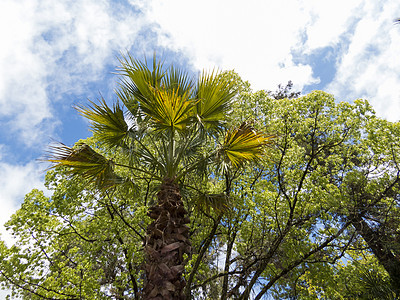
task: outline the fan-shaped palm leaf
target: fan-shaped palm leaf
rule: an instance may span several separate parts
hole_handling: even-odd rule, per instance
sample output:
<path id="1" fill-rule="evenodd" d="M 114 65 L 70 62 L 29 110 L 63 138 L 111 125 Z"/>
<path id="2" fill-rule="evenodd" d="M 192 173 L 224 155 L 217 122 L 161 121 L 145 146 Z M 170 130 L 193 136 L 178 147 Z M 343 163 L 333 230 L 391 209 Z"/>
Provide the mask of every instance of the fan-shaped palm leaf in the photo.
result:
<path id="1" fill-rule="evenodd" d="M 222 74 L 213 72 L 211 74 L 203 73 L 199 79 L 198 88 L 196 98 L 199 100 L 196 106 L 196 112 L 202 125 L 207 129 L 218 129 L 222 124 L 226 114 L 229 112 L 232 100 L 236 94 L 233 83 L 226 79 Z"/>
<path id="2" fill-rule="evenodd" d="M 121 83 L 121 87 L 129 92 L 137 102 L 142 113 L 155 123 L 157 129 L 162 129 L 173 128 L 178 130 L 182 130 L 190 120 L 193 113 L 190 113 L 195 102 L 190 99 L 192 95 L 193 83 L 190 79 L 187 73 L 171 67 L 168 72 L 163 72 L 162 65 L 154 56 L 153 63 L 153 70 L 149 69 L 146 64 L 136 60 L 129 56 L 125 60 L 120 71 L 126 77 Z M 120 97 L 126 100 L 132 100 L 132 98 L 128 99 L 124 93 L 120 93 Z M 132 113 L 134 113 L 136 109 L 134 105 L 128 104 Z"/>
<path id="3" fill-rule="evenodd" d="M 154 96 L 153 101 L 149 101 L 146 103 L 142 103 L 142 109 L 153 121 L 157 129 L 161 130 L 170 129 L 183 130 L 192 119 L 192 109 L 195 104 L 193 101 L 188 98 L 188 93 L 180 93 L 179 88 L 172 90 L 166 90 L 162 89 L 154 91 Z"/>
<path id="4" fill-rule="evenodd" d="M 272 136 L 266 136 L 262 133 L 254 131 L 256 130 L 249 124 L 245 122 L 240 125 L 240 127 L 229 130 L 225 136 L 224 143 L 220 151 L 225 159 L 225 161 L 231 162 L 234 166 L 238 166 L 240 164 L 245 161 L 250 161 L 255 159 L 262 155 L 264 149 L 266 145 L 272 143 Z"/>
<path id="5" fill-rule="evenodd" d="M 395 293 L 390 283 L 389 278 L 378 273 L 370 270 L 361 270 L 360 273 L 359 283 L 362 289 L 362 294 L 361 292 L 360 298 L 365 299 L 373 299 L 392 300 L 396 299 Z"/>
<path id="6" fill-rule="evenodd" d="M 223 213 L 230 209 L 229 197 L 224 193 L 214 194 L 201 193 L 198 197 L 196 202 L 198 207 L 208 212 L 211 208 L 220 213 Z"/>
<path id="7" fill-rule="evenodd" d="M 82 144 L 77 148 L 72 148 L 62 144 L 51 146 L 51 157 L 47 160 L 55 164 L 53 167 L 61 166 L 65 166 L 69 167 L 66 172 L 76 176 L 76 175 L 94 182 L 101 188 L 105 188 L 118 183 L 122 182 L 122 179 L 114 173 L 114 162 L 106 158 L 92 149 L 91 147 L 86 144 Z"/>
<path id="8" fill-rule="evenodd" d="M 114 147 L 120 145 L 122 141 L 126 138 L 128 130 L 128 126 L 125 120 L 123 111 L 119 105 L 120 104 L 115 104 L 112 109 L 107 105 L 103 98 L 98 105 L 91 102 L 91 105 L 87 107 L 80 106 L 76 107 L 80 114 L 90 120 L 93 133 L 95 134 L 99 141 L 110 147 Z"/>
<path id="9" fill-rule="evenodd" d="M 180 96 L 182 96 L 186 94 L 190 95 L 193 91 L 194 83 L 192 79 L 187 72 L 184 71 L 171 66 L 168 72 L 163 76 L 162 81 L 162 88 L 166 89 L 167 90 L 176 90 L 177 94 Z"/>
<path id="10" fill-rule="evenodd" d="M 120 59 L 121 66 L 118 71 L 125 78 L 120 83 L 122 90 L 125 90 L 133 96 L 131 98 L 141 107 L 151 107 L 154 96 L 154 90 L 161 88 L 161 82 L 166 73 L 162 67 L 162 63 L 156 60 L 156 57 L 153 58 L 153 68 L 151 71 L 147 65 L 147 61 L 143 62 L 133 58 L 133 57 L 129 55 Z M 127 107 L 130 108 L 135 108 L 136 105 L 128 103 Z M 135 114 L 135 110 L 133 109 L 131 113 Z"/>

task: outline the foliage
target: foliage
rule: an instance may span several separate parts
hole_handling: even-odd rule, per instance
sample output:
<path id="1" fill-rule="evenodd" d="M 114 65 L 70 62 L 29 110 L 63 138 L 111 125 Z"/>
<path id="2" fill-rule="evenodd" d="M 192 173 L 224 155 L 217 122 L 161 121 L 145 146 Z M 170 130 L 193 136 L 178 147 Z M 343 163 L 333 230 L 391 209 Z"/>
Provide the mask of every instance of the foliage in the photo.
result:
<path id="1" fill-rule="evenodd" d="M 282 99 L 290 99 L 297 98 L 300 96 L 301 92 L 297 91 L 296 92 L 292 91 L 293 87 L 293 83 L 292 81 L 288 81 L 287 85 L 284 87 L 280 84 L 279 83 L 278 88 L 275 92 L 269 91 L 268 92 L 268 93 L 272 98 L 277 100 Z"/>
<path id="2" fill-rule="evenodd" d="M 228 145 L 229 150 L 217 157 L 217 168 L 197 163 L 195 172 L 187 172 L 180 182 L 182 198 L 190 217 L 191 252 L 185 257 L 187 261 L 184 274 L 191 297 L 197 299 L 355 299 L 395 299 L 398 294 L 396 273 L 390 268 L 399 262 L 399 186 L 400 124 L 378 118 L 366 100 L 337 103 L 331 95 L 317 91 L 301 97 L 273 99 L 266 91 L 255 92 L 233 72 L 226 72 L 225 79 L 234 83 L 238 93 L 224 127 L 232 129 L 214 144 L 208 144 L 201 148 L 202 157 L 214 151 L 217 145 Z M 148 164 L 144 170 L 155 172 L 153 178 L 144 172 L 133 180 L 120 180 L 135 171 L 123 169 L 122 165 L 131 163 L 127 157 L 98 142 L 98 134 L 103 134 L 105 128 L 94 129 L 95 137 L 83 142 L 113 165 L 119 185 L 99 184 L 107 188 L 96 189 L 96 182 L 89 183 L 82 177 L 69 177 L 65 169 L 59 167 L 47 174 L 46 183 L 54 192 L 50 198 L 35 190 L 28 194 L 21 208 L 7 224 L 18 240 L 14 246 L 1 246 L 1 274 L 4 284 L 25 295 L 27 299 L 36 299 L 35 293 L 54 299 L 130 299 L 138 296 L 143 286 L 144 275 L 141 265 L 144 260 L 143 240 L 150 220 L 146 215 L 147 208 L 156 202 L 157 177 L 164 176 L 155 164 Z M 236 146 L 232 141 L 240 129 L 246 135 L 248 127 L 250 123 L 255 132 L 275 133 L 274 144 L 267 155 L 259 155 L 249 163 L 232 163 Z M 153 126 L 158 131 L 166 127 L 187 128 L 188 124 L 183 117 L 175 117 L 173 123 L 160 122 Z M 148 150 L 131 150 L 141 155 L 156 156 L 156 146 L 145 137 L 137 140 Z M 201 128 L 212 128 L 216 119 L 206 113 Z M 112 143 L 127 143 L 127 136 L 108 134 L 113 137 Z M 194 105 L 197 111 L 206 111 L 205 107 Z M 131 106 L 128 111 L 134 112 L 138 106 Z M 101 109 L 92 104 L 93 111 Z M 165 110 L 160 109 L 159 119 Z M 171 97 L 168 93 L 159 97 Z M 92 172 L 101 172 L 93 167 Z"/>

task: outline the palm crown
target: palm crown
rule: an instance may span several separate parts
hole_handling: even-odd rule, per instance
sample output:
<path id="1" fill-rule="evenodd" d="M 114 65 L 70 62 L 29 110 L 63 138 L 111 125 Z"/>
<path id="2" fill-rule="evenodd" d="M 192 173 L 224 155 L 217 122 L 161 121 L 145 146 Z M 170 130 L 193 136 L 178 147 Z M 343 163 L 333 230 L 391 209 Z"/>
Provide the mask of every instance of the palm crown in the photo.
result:
<path id="1" fill-rule="evenodd" d="M 119 165 L 133 170 L 133 176 L 150 176 L 161 181 L 166 178 L 177 180 L 189 172 L 196 170 L 199 165 L 214 161 L 217 157 L 219 163 L 237 166 L 243 162 L 255 159 L 261 155 L 264 147 L 271 139 L 254 130 L 250 124 L 242 123 L 236 128 L 225 130 L 225 116 L 230 112 L 232 101 L 236 93 L 234 83 L 218 72 L 202 73 L 196 83 L 186 72 L 172 67 L 163 69 L 163 64 L 154 57 L 152 70 L 146 64 L 129 56 L 121 59 L 120 72 L 123 76 L 116 94 L 127 110 L 125 112 L 119 103 L 109 107 L 103 99 L 97 104 L 92 102 L 88 107 L 76 107 L 82 115 L 91 121 L 92 130 L 97 140 L 105 147 L 122 151 L 124 157 L 130 157 L 123 164 L 104 157 L 86 145 L 76 148 L 59 145 L 52 148 L 52 156 L 49 160 L 56 165 L 70 166 L 72 172 L 106 185 L 118 178 L 114 173 L 114 166 Z M 201 150 L 203 145 L 208 142 L 220 144 L 214 151 L 205 155 Z"/>
<path id="2" fill-rule="evenodd" d="M 70 173 L 82 176 L 96 183 L 99 188 L 106 189 L 126 180 L 114 167 L 130 169 L 130 181 L 140 178 L 156 179 L 161 182 L 157 196 L 159 201 L 149 209 L 148 214 L 154 221 L 148 226 L 145 243 L 146 257 L 144 267 L 146 278 L 143 289 L 143 299 L 186 299 L 190 293 L 190 283 L 184 295 L 185 281 L 182 276 L 185 264 L 184 254 L 191 254 L 187 212 L 181 200 L 179 184 L 187 174 L 201 171 L 214 164 L 224 170 L 240 166 L 243 162 L 253 160 L 260 156 L 265 146 L 271 139 L 256 131 L 248 122 L 229 129 L 226 128 L 225 117 L 230 111 L 236 93 L 235 83 L 222 73 L 216 72 L 207 73 L 203 72 L 195 82 L 186 72 L 172 66 L 167 69 L 154 57 L 152 67 L 131 57 L 121 58 L 121 66 L 119 70 L 122 76 L 117 94 L 119 101 L 110 108 L 103 99 L 97 104 L 93 102 L 87 107 L 81 106 L 77 110 L 91 122 L 92 130 L 97 141 L 114 155 L 113 159 L 107 158 L 85 144 L 81 144 L 74 148 L 61 145 L 53 147 L 51 161 L 56 166 L 67 166 Z M 213 206 L 216 198 L 226 200 L 219 193 L 218 197 L 205 197 Z M 205 147 L 206 143 L 216 146 L 209 152 Z"/>

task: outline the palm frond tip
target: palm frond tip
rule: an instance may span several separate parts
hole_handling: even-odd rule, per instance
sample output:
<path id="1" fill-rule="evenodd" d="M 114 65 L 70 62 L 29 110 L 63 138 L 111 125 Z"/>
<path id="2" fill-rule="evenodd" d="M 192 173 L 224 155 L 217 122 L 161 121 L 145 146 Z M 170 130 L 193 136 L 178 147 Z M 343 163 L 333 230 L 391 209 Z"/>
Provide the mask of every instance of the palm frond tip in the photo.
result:
<path id="1" fill-rule="evenodd" d="M 90 101 L 90 105 L 86 107 L 82 106 L 77 106 L 76 108 L 80 114 L 86 118 L 91 121 L 91 127 L 93 132 L 98 138 L 100 142 L 102 142 L 111 147 L 119 145 L 123 140 L 126 136 L 129 128 L 125 120 L 124 113 L 122 109 L 117 102 L 111 109 L 107 104 L 103 98 L 98 104 Z"/>

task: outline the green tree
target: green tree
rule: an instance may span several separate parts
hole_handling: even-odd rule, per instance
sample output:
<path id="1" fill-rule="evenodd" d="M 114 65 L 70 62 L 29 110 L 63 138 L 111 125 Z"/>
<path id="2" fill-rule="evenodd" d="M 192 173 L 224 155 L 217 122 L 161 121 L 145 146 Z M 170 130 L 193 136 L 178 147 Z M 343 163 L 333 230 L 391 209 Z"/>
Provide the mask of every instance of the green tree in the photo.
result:
<path id="1" fill-rule="evenodd" d="M 128 295 L 137 299 L 141 280 L 140 265 L 143 260 L 142 244 L 144 231 L 143 227 L 148 223 L 146 216 L 146 207 L 138 199 L 139 194 L 146 200 L 145 196 L 129 186 L 120 187 L 114 191 L 100 194 L 93 186 L 88 186 L 86 182 L 78 178 L 70 178 L 58 169 L 47 173 L 46 178 L 46 186 L 54 192 L 50 199 L 36 189 L 27 194 L 21 207 L 7 223 L 7 228 L 12 231 L 17 242 L 8 248 L 3 242 L 0 246 L 0 277 L 6 280 L 6 286 L 12 289 L 14 294 L 26 299 L 124 299 Z"/>
<path id="2" fill-rule="evenodd" d="M 72 174 L 79 175 L 96 182 L 98 187 L 105 190 L 117 184 L 130 181 L 133 185 L 136 178 L 156 179 L 161 183 L 157 197 L 157 202 L 152 205 L 148 212 L 149 217 L 154 220 L 147 228 L 144 249 L 146 253 L 144 266 L 145 280 L 143 291 L 143 299 L 184 299 L 185 280 L 181 277 L 185 267 L 185 256 L 191 252 L 187 212 L 181 199 L 181 190 L 185 185 L 185 177 L 192 172 L 200 174 L 202 170 L 215 166 L 224 172 L 245 162 L 253 160 L 260 156 L 269 139 L 262 134 L 255 131 L 249 123 L 244 122 L 236 128 L 230 128 L 221 138 L 221 133 L 225 132 L 224 116 L 230 112 L 232 101 L 236 93 L 234 89 L 235 83 L 228 80 L 220 73 L 203 73 L 195 83 L 187 73 L 172 66 L 166 69 L 154 58 L 152 67 L 129 56 L 121 60 L 121 72 L 123 76 L 117 96 L 127 110 L 125 113 L 118 103 L 110 108 L 103 99 L 99 104 L 91 103 L 91 106 L 78 108 L 79 112 L 91 121 L 93 133 L 97 140 L 104 147 L 117 153 L 113 159 L 109 159 L 96 152 L 85 143 L 73 149 L 62 145 L 53 147 L 51 161 L 57 166 L 67 166 Z M 206 200 L 226 201 L 228 194 L 203 198 Z M 210 152 L 205 152 L 204 144 L 216 145 L 216 149 Z M 119 173 L 115 168 L 127 168 L 128 174 Z"/>
<path id="3" fill-rule="evenodd" d="M 363 147 L 369 149 L 369 153 L 365 155 L 358 154 L 357 158 L 354 162 L 354 169 L 348 177 L 345 183 L 347 196 L 350 204 L 345 213 L 346 217 L 364 240 L 367 246 L 387 272 L 390 277 L 392 287 L 395 293 L 400 294 L 400 206 L 399 193 L 400 171 L 398 166 L 399 158 L 398 152 L 400 131 L 399 124 L 375 118 L 370 121 L 365 129 L 368 139 L 363 141 Z"/>
<path id="4" fill-rule="evenodd" d="M 349 264 L 355 263 L 364 253 L 359 251 L 350 258 L 347 254 L 356 247 L 373 252 L 367 241 L 360 243 L 362 235 L 352 217 L 355 211 L 371 225 L 371 214 L 378 209 L 392 220 L 398 216 L 400 179 L 398 171 L 399 153 L 399 124 L 378 119 L 366 100 L 357 100 L 352 104 L 344 102 L 336 103 L 331 95 L 321 92 L 314 92 L 298 99 L 269 99 L 266 92 L 250 93 L 245 85 L 237 107 L 250 107 L 256 118 L 278 136 L 275 144 L 276 148 L 263 163 L 263 167 L 250 170 L 233 179 L 231 195 L 237 199 L 235 210 L 223 220 L 224 241 L 216 243 L 214 251 L 226 247 L 224 268 L 213 268 L 214 275 L 197 283 L 202 289 L 210 291 L 214 288 L 210 279 L 223 278 L 219 283 L 228 282 L 227 296 L 247 300 L 250 296 L 259 299 L 268 295 L 281 299 L 296 297 L 311 299 L 323 296 L 329 298 L 344 298 L 348 290 L 336 288 L 341 261 L 345 258 Z M 388 230 L 393 240 L 384 247 L 394 254 L 394 263 L 399 260 L 394 251 L 399 245 L 395 238 L 395 231 Z M 375 272 L 385 272 L 380 266 L 371 264 Z M 398 228 L 396 222 L 390 221 L 394 228 Z M 353 281 L 354 286 L 360 286 L 360 282 Z"/>
<path id="5" fill-rule="evenodd" d="M 282 99 L 290 99 L 297 98 L 300 96 L 301 92 L 297 91 L 297 92 L 292 91 L 293 87 L 293 83 L 292 81 L 288 81 L 288 82 L 284 88 L 281 84 L 278 85 L 278 89 L 276 91 L 272 92 L 273 91 L 268 91 L 268 94 L 273 98 L 277 100 Z"/>

